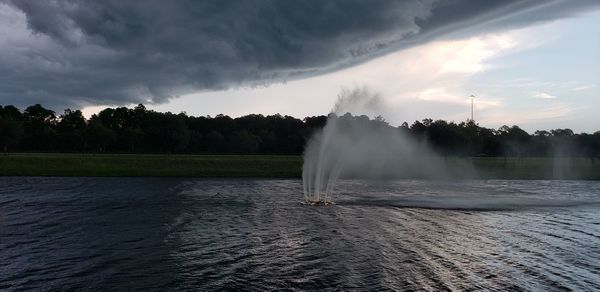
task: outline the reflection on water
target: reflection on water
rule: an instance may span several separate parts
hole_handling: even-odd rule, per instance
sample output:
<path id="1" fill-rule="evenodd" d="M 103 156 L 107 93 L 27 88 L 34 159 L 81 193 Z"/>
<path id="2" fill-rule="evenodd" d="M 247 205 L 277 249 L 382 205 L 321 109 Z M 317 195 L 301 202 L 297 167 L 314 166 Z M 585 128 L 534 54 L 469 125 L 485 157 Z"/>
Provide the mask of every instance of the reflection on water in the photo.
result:
<path id="1" fill-rule="evenodd" d="M 88 290 L 93 289 L 174 290 L 261 290 L 277 288 L 307 290 L 368 288 L 404 290 L 422 288 L 431 289 L 555 290 L 559 289 L 600 290 L 600 182 L 568 181 L 402 181 L 373 183 L 357 181 L 341 181 L 334 199 L 337 204 L 331 207 L 310 207 L 302 204 L 302 185 L 300 180 L 97 178 L 1 178 L 0 183 L 0 290 L 26 289 L 39 290 Z"/>

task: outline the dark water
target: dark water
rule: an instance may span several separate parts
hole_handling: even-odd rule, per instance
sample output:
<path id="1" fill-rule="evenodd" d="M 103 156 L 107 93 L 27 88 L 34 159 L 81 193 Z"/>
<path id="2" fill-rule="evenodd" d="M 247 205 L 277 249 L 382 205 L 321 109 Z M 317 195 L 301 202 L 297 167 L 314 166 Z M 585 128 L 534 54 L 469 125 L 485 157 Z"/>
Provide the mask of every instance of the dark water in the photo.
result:
<path id="1" fill-rule="evenodd" d="M 0 290 L 259 290 L 278 289 L 301 290 L 406 290 L 414 289 L 443 290 L 560 290 L 567 289 L 591 291 L 600 289 L 600 182 L 570 181 L 462 181 L 458 182 L 402 181 L 379 183 L 348 181 L 340 183 L 334 207 L 311 207 L 301 204 L 301 182 L 297 180 L 233 180 L 118 178 L 0 178 Z"/>

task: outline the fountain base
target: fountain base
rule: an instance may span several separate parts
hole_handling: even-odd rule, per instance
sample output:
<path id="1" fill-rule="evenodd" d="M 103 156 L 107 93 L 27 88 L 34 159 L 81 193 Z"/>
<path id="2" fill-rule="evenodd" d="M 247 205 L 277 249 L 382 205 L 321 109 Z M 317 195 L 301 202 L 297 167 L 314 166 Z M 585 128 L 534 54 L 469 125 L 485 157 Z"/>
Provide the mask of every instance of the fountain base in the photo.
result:
<path id="1" fill-rule="evenodd" d="M 307 205 L 312 206 L 329 206 L 334 205 L 334 202 L 333 202 L 329 200 L 307 200 L 306 203 Z"/>

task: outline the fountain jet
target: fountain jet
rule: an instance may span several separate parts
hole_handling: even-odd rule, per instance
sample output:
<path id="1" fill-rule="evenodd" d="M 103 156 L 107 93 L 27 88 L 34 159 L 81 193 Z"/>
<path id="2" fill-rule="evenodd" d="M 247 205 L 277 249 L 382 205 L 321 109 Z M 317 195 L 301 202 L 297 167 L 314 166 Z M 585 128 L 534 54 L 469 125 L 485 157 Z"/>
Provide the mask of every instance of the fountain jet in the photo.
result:
<path id="1" fill-rule="evenodd" d="M 336 184 L 340 178 L 377 179 L 400 178 L 414 178 L 443 177 L 445 173 L 445 167 L 443 161 L 431 151 L 425 142 L 414 138 L 402 128 L 390 126 L 380 115 L 372 119 L 362 113 L 374 115 L 374 111 L 381 109 L 381 99 L 379 95 L 372 93 L 365 88 L 357 88 L 352 90 L 344 90 L 340 95 L 333 113 L 330 114 L 324 128 L 314 134 L 307 144 L 304 154 L 303 176 L 304 198 L 309 205 L 330 205 Z M 352 115 L 349 110 L 353 111 L 361 115 Z"/>

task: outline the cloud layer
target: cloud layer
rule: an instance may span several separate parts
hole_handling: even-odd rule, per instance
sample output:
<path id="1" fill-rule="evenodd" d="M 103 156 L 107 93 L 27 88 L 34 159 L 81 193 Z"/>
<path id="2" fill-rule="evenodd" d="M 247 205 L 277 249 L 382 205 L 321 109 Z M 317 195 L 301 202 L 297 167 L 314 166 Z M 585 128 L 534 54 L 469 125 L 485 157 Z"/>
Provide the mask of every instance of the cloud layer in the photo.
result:
<path id="1" fill-rule="evenodd" d="M 174 96 L 202 90 L 217 90 L 231 87 L 257 85 L 317 75 L 347 67 L 396 50 L 462 31 L 489 30 L 568 16 L 599 3 L 595 1 L 474 1 L 461 0 L 445 1 L 423 0 L 394 1 L 390 0 L 357 1 L 267 1 L 257 0 L 223 1 L 98 1 L 51 0 L 47 1 L 0 1 L 0 102 L 24 105 L 36 102 L 58 106 L 79 106 L 87 104 L 123 104 L 143 102 L 161 103 Z"/>

